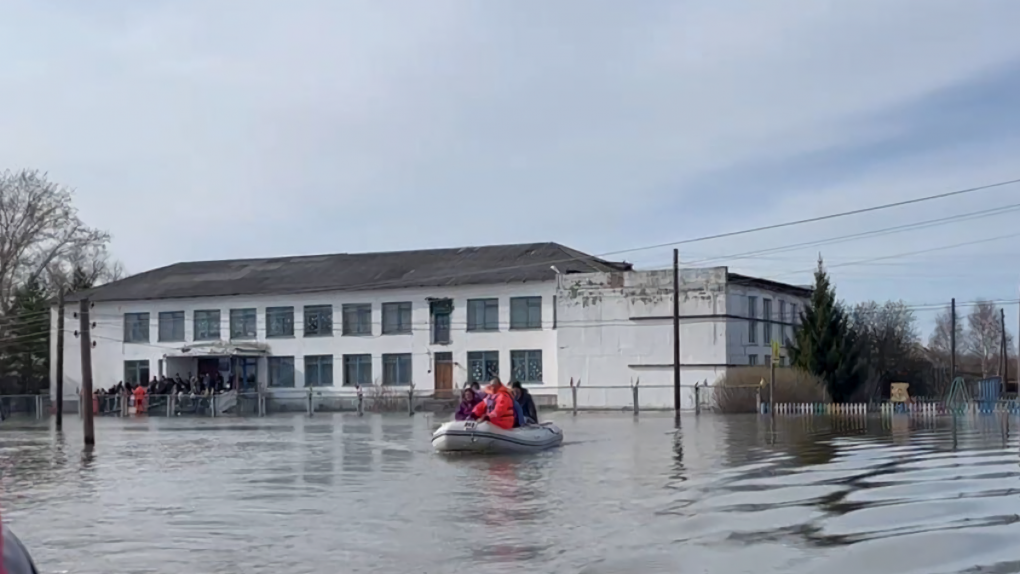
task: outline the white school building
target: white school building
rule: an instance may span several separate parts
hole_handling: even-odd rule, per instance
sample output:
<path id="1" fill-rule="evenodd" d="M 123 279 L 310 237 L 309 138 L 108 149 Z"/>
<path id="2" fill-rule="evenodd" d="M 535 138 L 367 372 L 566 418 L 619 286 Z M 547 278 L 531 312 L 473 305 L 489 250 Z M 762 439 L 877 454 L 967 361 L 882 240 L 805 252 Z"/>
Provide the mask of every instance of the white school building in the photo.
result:
<path id="1" fill-rule="evenodd" d="M 673 406 L 672 271 L 635 271 L 630 264 L 599 259 L 553 242 L 430 250 L 177 263 L 66 297 L 65 308 L 64 401 L 73 401 L 81 384 L 81 356 L 76 315 L 82 297 L 91 301 L 93 381 L 96 388 L 166 376 L 220 373 L 246 390 L 282 397 L 305 393 L 310 386 L 323 393 L 355 394 L 355 386 L 379 385 L 424 396 L 447 396 L 471 381 L 484 381 L 495 375 L 527 384 L 539 404 L 572 405 L 571 381 L 581 381 L 577 403 L 584 408 L 626 408 L 633 402 L 630 386 L 640 379 L 642 408 Z M 768 363 L 771 339 L 789 339 L 797 316 L 810 294 L 810 289 L 734 274 L 721 267 L 680 271 L 680 364 L 684 408 L 693 408 L 693 384 L 716 381 L 730 367 Z M 56 354 L 57 307 L 53 307 L 51 353 Z M 56 392 L 56 361 L 51 361 L 51 395 Z"/>

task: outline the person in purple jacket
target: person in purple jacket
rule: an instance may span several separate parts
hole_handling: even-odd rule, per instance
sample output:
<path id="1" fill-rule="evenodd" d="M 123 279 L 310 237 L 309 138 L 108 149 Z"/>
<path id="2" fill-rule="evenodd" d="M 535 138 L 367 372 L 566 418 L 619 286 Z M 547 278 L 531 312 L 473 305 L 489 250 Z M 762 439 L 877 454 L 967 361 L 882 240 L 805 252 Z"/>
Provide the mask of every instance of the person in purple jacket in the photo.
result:
<path id="1" fill-rule="evenodd" d="M 462 393 L 462 400 L 458 409 L 455 414 L 455 420 L 460 421 L 471 420 L 474 407 L 483 399 L 478 396 L 474 390 L 470 388 L 466 388 Z"/>

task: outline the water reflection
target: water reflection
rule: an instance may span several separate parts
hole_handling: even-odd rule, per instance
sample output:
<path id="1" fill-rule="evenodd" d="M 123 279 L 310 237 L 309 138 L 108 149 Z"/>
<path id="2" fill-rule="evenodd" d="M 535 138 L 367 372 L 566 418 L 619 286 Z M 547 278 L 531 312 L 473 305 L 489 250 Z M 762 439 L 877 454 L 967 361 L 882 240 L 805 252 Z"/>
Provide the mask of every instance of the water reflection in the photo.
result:
<path id="1" fill-rule="evenodd" d="M 689 417 L 677 428 L 671 415 L 644 413 L 636 420 L 630 414 L 555 417 L 568 436 L 564 448 L 528 457 L 440 457 L 429 449 L 430 422 L 424 417 L 368 415 L 196 420 L 167 419 L 97 420 L 97 447 L 82 451 L 80 431 L 69 423 L 61 435 L 44 427 L 6 428 L 0 434 L 0 477 L 5 512 L 48 570 L 93 573 L 139 569 L 151 572 L 466 572 L 713 572 L 854 573 L 861 572 L 1020 572 L 1020 549 L 1011 543 L 1020 513 L 1017 425 L 995 415 L 940 419 L 841 417 Z"/>

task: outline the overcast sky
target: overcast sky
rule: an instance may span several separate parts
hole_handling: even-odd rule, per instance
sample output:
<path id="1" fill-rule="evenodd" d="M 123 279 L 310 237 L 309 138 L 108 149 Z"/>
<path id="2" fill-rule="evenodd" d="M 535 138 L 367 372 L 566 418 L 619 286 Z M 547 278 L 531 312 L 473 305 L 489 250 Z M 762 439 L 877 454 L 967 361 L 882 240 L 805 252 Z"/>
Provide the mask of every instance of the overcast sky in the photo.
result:
<path id="1" fill-rule="evenodd" d="M 4 167 L 40 168 L 77 191 L 76 201 L 86 222 L 112 231 L 114 252 L 134 272 L 182 260 L 401 249 L 554 240 L 595 255 L 829 213 L 1020 177 L 1020 44 L 1017 40 L 1020 2 L 1013 0 L 550 1 L 136 0 L 7 0 L 0 10 L 0 155 Z M 1020 232 L 1020 211 L 873 238 L 736 260 L 727 256 L 1020 203 L 1020 184 L 954 199 L 766 233 L 682 246 L 685 262 L 712 257 L 735 270 L 805 284 L 820 250 L 830 264 L 840 295 L 850 300 L 900 298 L 912 303 L 1018 298 L 1020 236 L 943 250 L 938 248 Z M 619 255 L 644 266 L 669 265 L 670 247 Z M 922 250 L 934 251 L 856 265 L 847 263 Z M 1007 307 L 1013 331 L 1017 322 L 1015 304 Z"/>

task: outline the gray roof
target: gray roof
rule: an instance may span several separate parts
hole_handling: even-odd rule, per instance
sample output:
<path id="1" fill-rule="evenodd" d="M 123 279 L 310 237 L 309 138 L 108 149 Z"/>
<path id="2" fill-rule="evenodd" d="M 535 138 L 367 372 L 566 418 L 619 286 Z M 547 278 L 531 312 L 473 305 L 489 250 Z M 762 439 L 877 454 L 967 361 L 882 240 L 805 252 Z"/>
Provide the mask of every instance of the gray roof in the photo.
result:
<path id="1" fill-rule="evenodd" d="M 159 268 L 68 296 L 67 300 L 72 301 L 87 297 L 94 301 L 122 301 L 179 298 L 283 294 L 336 291 L 520 283 L 552 280 L 555 276 L 554 265 L 561 274 L 620 271 L 632 269 L 630 264 L 604 260 L 552 242 L 375 253 L 338 254 L 255 259 L 185 262 Z"/>

